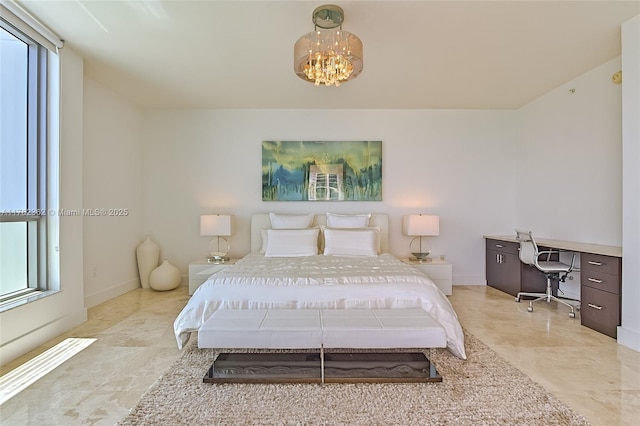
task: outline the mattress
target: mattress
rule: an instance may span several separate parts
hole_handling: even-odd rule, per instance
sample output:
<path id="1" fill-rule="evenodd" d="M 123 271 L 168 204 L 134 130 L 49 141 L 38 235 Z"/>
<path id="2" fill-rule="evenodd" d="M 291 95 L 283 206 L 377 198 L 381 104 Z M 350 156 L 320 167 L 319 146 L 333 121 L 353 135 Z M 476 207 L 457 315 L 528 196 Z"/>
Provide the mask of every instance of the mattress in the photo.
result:
<path id="1" fill-rule="evenodd" d="M 447 348 L 456 356 L 465 359 L 464 334 L 455 312 L 448 299 L 425 274 L 389 254 L 368 257 L 316 256 L 297 258 L 274 258 L 255 253 L 251 253 L 232 265 L 214 274 L 198 288 L 174 322 L 174 330 L 179 348 L 188 342 L 191 331 L 196 331 L 217 309 L 271 309 L 275 308 L 356 309 L 361 308 L 372 309 L 421 308 L 430 314 L 445 330 L 447 337 Z"/>

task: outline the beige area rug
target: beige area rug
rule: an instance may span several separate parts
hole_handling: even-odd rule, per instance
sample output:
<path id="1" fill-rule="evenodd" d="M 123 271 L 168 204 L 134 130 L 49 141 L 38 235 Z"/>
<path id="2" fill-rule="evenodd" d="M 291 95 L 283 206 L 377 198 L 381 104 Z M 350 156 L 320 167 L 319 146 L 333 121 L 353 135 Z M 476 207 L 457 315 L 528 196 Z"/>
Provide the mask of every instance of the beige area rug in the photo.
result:
<path id="1" fill-rule="evenodd" d="M 183 355 L 143 396 L 141 400 L 118 425 L 155 425 L 268 424 L 291 425 L 303 424 L 412 425 L 588 425 L 587 421 L 502 358 L 473 336 L 466 332 L 467 361 L 460 360 L 443 349 L 433 350 L 432 359 L 443 378 L 443 383 L 319 384 L 206 384 L 201 381 L 211 364 L 211 352 L 199 349 L 193 344 L 186 348 Z"/>

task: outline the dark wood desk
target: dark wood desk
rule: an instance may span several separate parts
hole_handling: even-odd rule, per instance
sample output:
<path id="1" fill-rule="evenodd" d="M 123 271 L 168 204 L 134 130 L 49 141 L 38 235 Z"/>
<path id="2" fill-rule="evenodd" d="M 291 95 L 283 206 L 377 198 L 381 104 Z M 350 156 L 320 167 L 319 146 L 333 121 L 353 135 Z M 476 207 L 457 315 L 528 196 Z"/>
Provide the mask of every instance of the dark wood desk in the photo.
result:
<path id="1" fill-rule="evenodd" d="M 545 248 L 573 251 L 580 254 L 580 282 L 581 324 L 614 338 L 617 334 L 617 327 L 620 323 L 622 247 L 542 238 L 536 238 L 536 242 L 541 250 Z M 514 235 L 485 235 L 486 243 L 486 279 L 488 285 L 514 296 L 519 292 L 545 292 L 546 280 L 535 268 L 520 262 L 518 255 L 519 244 Z"/>

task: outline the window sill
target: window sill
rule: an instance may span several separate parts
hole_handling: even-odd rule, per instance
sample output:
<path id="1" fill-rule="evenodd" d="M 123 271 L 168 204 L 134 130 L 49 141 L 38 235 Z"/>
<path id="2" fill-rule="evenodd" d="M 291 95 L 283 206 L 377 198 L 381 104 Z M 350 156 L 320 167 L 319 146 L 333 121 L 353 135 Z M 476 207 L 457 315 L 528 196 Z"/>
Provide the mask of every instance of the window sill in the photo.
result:
<path id="1" fill-rule="evenodd" d="M 8 311 L 25 305 L 33 302 L 50 296 L 59 292 L 59 290 L 48 290 L 46 291 L 37 291 L 26 294 L 26 295 L 10 299 L 0 303 L 0 313 Z"/>

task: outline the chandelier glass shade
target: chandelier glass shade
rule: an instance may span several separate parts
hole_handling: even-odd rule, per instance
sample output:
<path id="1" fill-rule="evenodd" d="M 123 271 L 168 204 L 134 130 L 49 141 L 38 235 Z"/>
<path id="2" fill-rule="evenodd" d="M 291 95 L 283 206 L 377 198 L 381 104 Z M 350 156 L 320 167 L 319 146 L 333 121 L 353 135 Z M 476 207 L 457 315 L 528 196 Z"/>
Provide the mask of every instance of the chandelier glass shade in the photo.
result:
<path id="1" fill-rule="evenodd" d="M 313 21 L 316 27 L 314 31 L 304 35 L 294 44 L 294 72 L 305 81 L 312 82 L 316 85 L 338 86 L 343 82 L 355 78 L 361 73 L 363 66 L 363 46 L 361 40 L 355 35 L 346 31 L 342 31 L 343 14 L 342 9 L 334 5 L 325 5 L 317 8 L 313 13 Z"/>

